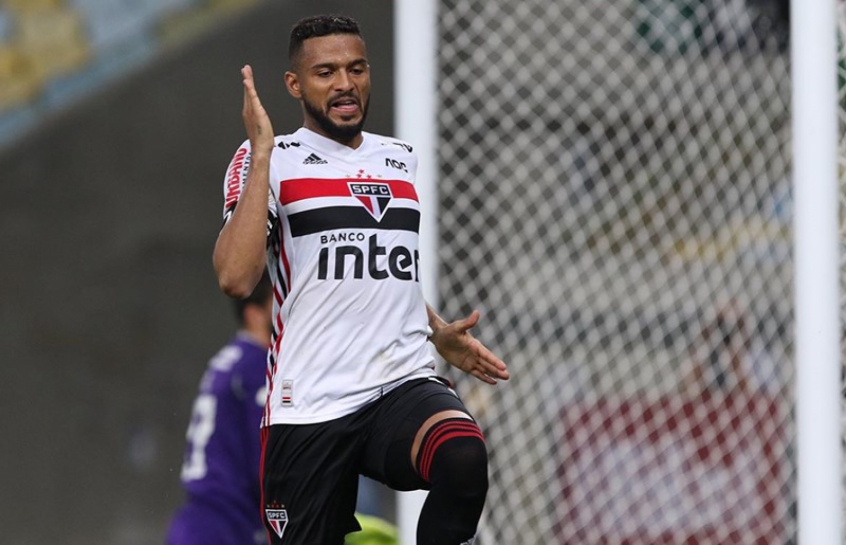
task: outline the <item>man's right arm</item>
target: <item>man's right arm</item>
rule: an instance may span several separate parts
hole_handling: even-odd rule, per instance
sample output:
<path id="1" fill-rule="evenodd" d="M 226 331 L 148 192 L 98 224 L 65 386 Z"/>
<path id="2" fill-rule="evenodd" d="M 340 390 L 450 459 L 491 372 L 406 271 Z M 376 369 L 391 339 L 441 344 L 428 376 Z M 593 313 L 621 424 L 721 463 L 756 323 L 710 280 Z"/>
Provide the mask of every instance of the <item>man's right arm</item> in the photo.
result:
<path id="1" fill-rule="evenodd" d="M 274 144 L 274 134 L 269 118 L 260 101 L 255 88 L 252 70 L 248 65 L 242 69 L 244 89 L 244 104 L 242 113 L 251 148 L 250 166 L 245 187 L 232 214 L 219 234 L 214 250 L 213 261 L 220 288 L 229 296 L 243 298 L 250 294 L 261 277 L 265 266 L 270 165 L 270 159 Z"/>

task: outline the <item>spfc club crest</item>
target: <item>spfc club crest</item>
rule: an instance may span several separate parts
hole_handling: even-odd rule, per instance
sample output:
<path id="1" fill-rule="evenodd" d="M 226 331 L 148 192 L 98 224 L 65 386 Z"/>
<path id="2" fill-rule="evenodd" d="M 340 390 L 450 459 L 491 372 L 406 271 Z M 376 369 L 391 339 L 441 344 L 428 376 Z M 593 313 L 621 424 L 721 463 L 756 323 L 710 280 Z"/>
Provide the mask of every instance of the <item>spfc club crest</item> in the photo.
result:
<path id="1" fill-rule="evenodd" d="M 392 198 L 392 192 L 389 184 L 385 183 L 363 182 L 348 182 L 348 186 L 352 195 L 358 199 L 363 204 L 365 208 L 377 222 L 381 220 Z"/>
<path id="2" fill-rule="evenodd" d="M 265 511 L 266 517 L 269 525 L 281 540 L 282 537 L 288 522 L 288 517 L 286 509 L 276 509 L 266 508 Z"/>

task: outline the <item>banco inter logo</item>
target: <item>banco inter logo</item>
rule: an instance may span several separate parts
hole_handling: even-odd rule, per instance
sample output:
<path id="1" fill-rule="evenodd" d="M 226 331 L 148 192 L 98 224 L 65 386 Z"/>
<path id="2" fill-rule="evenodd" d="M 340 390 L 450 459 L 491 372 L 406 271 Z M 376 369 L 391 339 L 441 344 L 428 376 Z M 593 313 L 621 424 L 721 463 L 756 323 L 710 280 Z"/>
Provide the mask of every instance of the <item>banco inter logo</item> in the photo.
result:
<path id="1" fill-rule="evenodd" d="M 358 199 L 369 213 L 377 222 L 381 220 L 392 198 L 392 192 L 389 184 L 383 183 L 348 182 L 348 186 L 352 195 Z"/>
<path id="2" fill-rule="evenodd" d="M 362 244 L 337 245 L 332 248 L 325 246 L 320 249 L 318 264 L 318 280 L 342 280 L 346 278 L 362 279 L 366 276 L 374 280 L 385 280 L 389 278 L 405 281 L 419 282 L 419 252 L 400 245 L 388 247 L 379 244 L 377 235 L 373 234 L 366 238 L 364 234 L 355 232 L 321 236 L 321 243 L 326 244 L 335 240 L 343 240 L 349 242 L 367 242 L 366 246 Z"/>

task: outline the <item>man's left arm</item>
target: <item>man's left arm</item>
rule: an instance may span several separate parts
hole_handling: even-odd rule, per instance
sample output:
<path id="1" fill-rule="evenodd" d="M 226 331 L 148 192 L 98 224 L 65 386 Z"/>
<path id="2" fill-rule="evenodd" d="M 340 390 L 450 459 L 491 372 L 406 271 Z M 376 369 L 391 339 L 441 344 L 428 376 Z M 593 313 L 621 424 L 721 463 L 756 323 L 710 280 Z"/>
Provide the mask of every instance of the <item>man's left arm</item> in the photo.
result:
<path id="1" fill-rule="evenodd" d="M 479 310 L 475 310 L 466 318 L 447 323 L 427 304 L 427 313 L 432 334 L 429 338 L 432 342 L 440 355 L 450 364 L 482 381 L 493 385 L 497 384 L 497 379 L 508 380 L 509 376 L 506 364 L 496 356 L 468 331 L 478 323 L 480 316 Z"/>

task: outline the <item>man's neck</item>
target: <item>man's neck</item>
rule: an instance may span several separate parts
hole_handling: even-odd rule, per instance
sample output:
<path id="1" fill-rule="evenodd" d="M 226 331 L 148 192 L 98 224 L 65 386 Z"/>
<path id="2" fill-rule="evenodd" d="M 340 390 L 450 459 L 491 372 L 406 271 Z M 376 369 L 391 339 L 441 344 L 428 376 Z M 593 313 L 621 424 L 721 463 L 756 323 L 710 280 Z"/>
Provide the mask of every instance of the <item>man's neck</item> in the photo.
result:
<path id="1" fill-rule="evenodd" d="M 343 140 L 325 132 L 321 127 L 310 118 L 306 118 L 303 126 L 313 132 L 323 137 L 331 140 L 341 145 L 354 149 L 359 148 L 363 142 L 363 135 L 360 130 L 351 140 Z"/>

